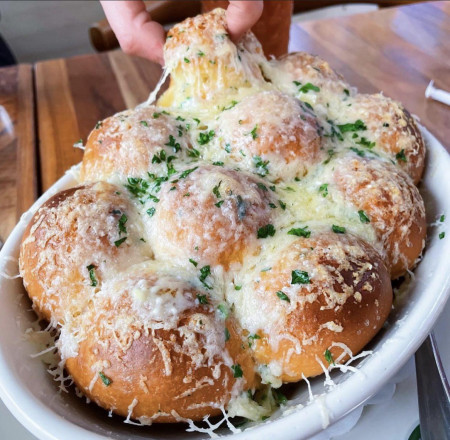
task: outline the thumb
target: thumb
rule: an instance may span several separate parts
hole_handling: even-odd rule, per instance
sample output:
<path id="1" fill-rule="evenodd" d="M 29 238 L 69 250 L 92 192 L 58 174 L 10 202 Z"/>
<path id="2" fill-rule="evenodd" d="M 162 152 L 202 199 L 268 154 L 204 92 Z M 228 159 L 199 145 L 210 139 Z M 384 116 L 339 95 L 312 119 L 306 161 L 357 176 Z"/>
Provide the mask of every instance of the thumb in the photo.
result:
<path id="1" fill-rule="evenodd" d="M 235 43 L 239 41 L 246 31 L 247 31 L 257 22 L 261 15 L 263 10 L 263 0 L 254 0 L 252 1 L 230 1 L 229 5 L 226 12 L 226 17 L 227 25 L 231 38 Z"/>

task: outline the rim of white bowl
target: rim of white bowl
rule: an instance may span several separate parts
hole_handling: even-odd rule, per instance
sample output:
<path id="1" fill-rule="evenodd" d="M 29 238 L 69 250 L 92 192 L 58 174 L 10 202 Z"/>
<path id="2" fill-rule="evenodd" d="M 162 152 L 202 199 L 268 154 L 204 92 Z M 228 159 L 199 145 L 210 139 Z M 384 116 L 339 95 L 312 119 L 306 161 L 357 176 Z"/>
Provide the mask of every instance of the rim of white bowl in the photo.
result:
<path id="1" fill-rule="evenodd" d="M 423 294 L 410 312 L 404 323 L 396 329 L 395 338 L 405 341 L 401 346 L 388 340 L 382 342 L 383 356 L 379 355 L 380 348 L 366 361 L 358 373 L 351 374 L 345 380 L 323 396 L 320 402 L 316 399 L 302 409 L 272 421 L 265 422 L 248 430 L 232 435 L 235 440 L 253 440 L 261 438 L 262 433 L 267 438 L 287 440 L 296 440 L 300 437 L 306 438 L 319 432 L 324 428 L 324 407 L 327 413 L 328 423 L 332 424 L 362 404 L 374 394 L 399 370 L 418 348 L 429 333 L 444 307 L 450 293 L 450 245 L 444 245 L 443 257 L 438 264 L 435 276 L 427 286 L 427 290 L 433 290 L 435 294 L 428 298 Z M 104 440 L 108 438 L 77 425 L 61 417 L 46 406 L 42 406 L 37 398 L 23 386 L 18 378 L 12 374 L 5 361 L 2 348 L 0 345 L 0 397 L 7 407 L 20 423 L 41 440 Z M 52 195 L 74 183 L 74 177 L 67 173 L 36 201 L 28 212 L 33 213 Z M 431 152 L 441 155 L 438 160 L 444 162 L 439 166 L 450 170 L 450 157 L 442 145 L 428 130 L 421 126 L 422 132 L 428 145 L 432 145 Z M 9 255 L 18 248 L 26 223 L 19 222 L 10 235 L 0 252 L 0 257 Z M 450 178 L 442 182 L 442 192 L 450 195 Z M 428 310 L 424 320 L 422 309 Z M 411 329 L 416 333 L 411 338 Z M 305 426 L 306 418 L 309 423 Z M 409 327 L 414 323 L 414 328 Z"/>

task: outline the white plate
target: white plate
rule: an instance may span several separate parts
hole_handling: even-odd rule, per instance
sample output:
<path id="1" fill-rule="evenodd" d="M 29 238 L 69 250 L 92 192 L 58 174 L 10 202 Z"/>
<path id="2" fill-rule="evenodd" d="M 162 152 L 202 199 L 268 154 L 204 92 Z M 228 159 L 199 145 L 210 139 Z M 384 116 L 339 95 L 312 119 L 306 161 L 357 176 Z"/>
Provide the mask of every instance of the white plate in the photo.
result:
<path id="1" fill-rule="evenodd" d="M 291 405 L 304 405 L 287 415 L 275 414 L 272 419 L 234 436 L 234 440 L 270 438 L 274 440 L 298 440 L 307 438 L 320 431 L 329 423 L 336 421 L 364 402 L 386 383 L 416 350 L 429 332 L 444 307 L 450 291 L 450 229 L 443 241 L 437 237 L 443 227 L 430 226 L 428 242 L 423 260 L 415 271 L 416 278 L 410 289 L 408 302 L 392 313 L 389 319 L 390 325 L 372 341 L 369 348 L 375 352 L 357 364 L 357 372 L 338 373 L 332 377 L 337 385 L 328 391 L 324 388 L 322 377 L 311 382 L 313 395 L 322 395 L 309 402 L 308 390 L 304 383 L 297 385 L 292 391 Z M 0 397 L 19 421 L 41 440 L 143 439 L 206 438 L 205 434 L 187 434 L 180 427 L 157 425 L 150 427 L 137 427 L 123 424 L 119 418 L 109 419 L 104 411 L 75 397 L 73 393 L 58 393 L 57 387 L 39 359 L 29 357 L 37 351 L 35 346 L 23 338 L 24 331 L 36 317 L 26 309 L 29 305 L 20 279 L 10 280 L 0 277 L 1 306 L 0 311 Z M 441 214 L 446 214 L 450 223 L 450 157 L 440 143 L 427 131 L 422 129 L 428 148 L 427 165 L 421 189 L 426 205 L 428 224 L 434 223 Z M 39 199 L 14 229 L 0 253 L 0 273 L 17 274 L 17 265 L 7 257 L 18 258 L 21 237 L 28 221 L 41 204 L 55 193 L 76 183 L 72 175 L 67 174 Z"/>

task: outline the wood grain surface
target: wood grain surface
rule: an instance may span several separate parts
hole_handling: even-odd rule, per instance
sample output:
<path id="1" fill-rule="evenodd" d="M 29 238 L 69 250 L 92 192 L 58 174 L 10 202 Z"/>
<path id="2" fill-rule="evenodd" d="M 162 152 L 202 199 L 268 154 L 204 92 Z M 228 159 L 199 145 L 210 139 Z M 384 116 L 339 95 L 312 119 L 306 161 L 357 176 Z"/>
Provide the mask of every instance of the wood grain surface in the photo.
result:
<path id="1" fill-rule="evenodd" d="M 37 196 L 35 140 L 34 109 L 33 78 L 31 65 L 21 65 L 19 66 L 0 69 L 0 189 L 1 193 L 0 202 L 0 240 L 3 242 L 9 234 L 22 213 L 30 207 Z"/>
<path id="2" fill-rule="evenodd" d="M 450 90 L 450 2 L 430 2 L 394 8 L 389 8 L 370 13 L 294 25 L 292 35 L 296 48 L 320 55 L 326 59 L 362 92 L 373 93 L 381 90 L 386 94 L 400 101 L 432 131 L 450 151 L 450 127 L 449 106 L 425 99 L 424 92 L 430 79 L 435 79 L 436 86 Z M 98 120 L 143 101 L 154 87 L 161 72 L 160 67 L 147 61 L 127 56 L 119 51 L 109 53 L 43 62 L 36 65 L 36 89 L 42 190 L 46 189 L 63 174 L 67 168 L 81 160 L 82 151 L 73 149 L 72 144 L 81 138 L 85 139 Z"/>

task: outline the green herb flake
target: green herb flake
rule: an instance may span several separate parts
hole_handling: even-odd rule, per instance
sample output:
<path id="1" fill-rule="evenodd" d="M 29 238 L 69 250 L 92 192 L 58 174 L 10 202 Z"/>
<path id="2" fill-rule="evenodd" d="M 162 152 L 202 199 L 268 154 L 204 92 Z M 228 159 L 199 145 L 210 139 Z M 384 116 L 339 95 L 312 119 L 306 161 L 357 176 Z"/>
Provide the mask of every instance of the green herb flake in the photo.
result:
<path id="1" fill-rule="evenodd" d="M 243 372 L 240 365 L 238 364 L 234 364 L 236 365 L 232 365 L 231 368 L 233 372 L 233 377 L 235 378 L 239 378 L 243 377 Z"/>
<path id="2" fill-rule="evenodd" d="M 376 143 L 375 142 L 371 142 L 367 139 L 364 137 L 360 137 L 362 138 L 358 141 L 356 141 L 356 144 L 358 144 L 368 148 L 371 149 L 374 147 L 375 147 Z"/>
<path id="3" fill-rule="evenodd" d="M 214 167 L 215 166 L 219 166 L 223 167 L 224 166 L 224 162 L 220 161 L 215 161 L 217 162 L 213 162 Z"/>
<path id="4" fill-rule="evenodd" d="M 206 54 L 202 51 L 200 49 L 197 53 L 197 55 L 200 57 L 202 57 Z"/>
<path id="5" fill-rule="evenodd" d="M 190 174 L 195 171 L 198 167 L 194 167 L 194 168 L 183 171 L 180 175 L 180 178 L 185 178 Z"/>
<path id="6" fill-rule="evenodd" d="M 249 339 L 248 344 L 249 348 L 251 348 L 253 344 L 254 340 L 261 339 L 261 337 L 257 334 L 252 334 L 254 335 L 249 335 L 248 338 Z"/>
<path id="7" fill-rule="evenodd" d="M 214 187 L 212 191 L 215 196 L 219 199 L 221 198 L 221 195 L 219 189 L 221 185 L 222 181 L 221 181 L 215 186 Z"/>
<path id="8" fill-rule="evenodd" d="M 268 166 L 270 162 L 268 161 L 263 161 L 261 157 L 259 156 L 253 156 L 253 161 L 256 168 L 256 172 L 259 176 L 264 177 L 268 174 L 269 174 Z"/>
<path id="9" fill-rule="evenodd" d="M 328 183 L 323 183 L 319 188 L 319 193 L 321 193 L 323 197 L 327 197 L 328 193 Z"/>
<path id="10" fill-rule="evenodd" d="M 303 227 L 305 228 L 298 227 L 300 228 L 293 228 L 288 231 L 288 235 L 293 235 L 301 237 L 309 238 L 311 234 L 311 231 L 307 230 L 308 226 Z"/>
<path id="11" fill-rule="evenodd" d="M 350 94 L 349 90 L 348 89 L 344 89 L 343 91 L 346 96 L 349 96 Z"/>
<path id="12" fill-rule="evenodd" d="M 311 283 L 310 278 L 308 272 L 299 270 L 295 270 L 291 272 L 291 284 L 309 284 Z"/>
<path id="13" fill-rule="evenodd" d="M 87 271 L 88 269 L 90 279 L 91 281 L 91 285 L 92 287 L 96 287 L 98 283 L 98 282 L 95 275 L 95 266 L 91 264 L 92 265 L 87 266 Z"/>
<path id="14" fill-rule="evenodd" d="M 407 159 L 403 148 L 401 151 L 396 154 L 396 156 L 395 156 L 397 161 L 407 162 Z"/>
<path id="15" fill-rule="evenodd" d="M 445 221 L 445 215 L 444 214 L 440 216 L 439 220 L 441 223 Z"/>
<path id="16" fill-rule="evenodd" d="M 187 150 L 187 153 L 189 157 L 197 158 L 200 157 L 200 151 L 192 147 Z"/>
<path id="17" fill-rule="evenodd" d="M 319 92 L 320 90 L 320 88 L 309 82 L 300 87 L 300 84 L 295 84 L 299 86 L 299 92 L 302 93 L 307 93 L 310 91 Z"/>
<path id="18" fill-rule="evenodd" d="M 163 113 L 158 112 L 154 112 L 152 116 L 153 116 L 154 119 L 158 119 L 161 115 Z"/>
<path id="19" fill-rule="evenodd" d="M 198 263 L 198 262 L 190 258 L 189 261 L 190 263 L 194 265 L 194 267 L 197 267 Z"/>
<path id="20" fill-rule="evenodd" d="M 225 148 L 224 148 L 227 153 L 231 153 L 231 145 L 227 143 L 225 146 Z"/>
<path id="21" fill-rule="evenodd" d="M 200 304 L 205 305 L 209 304 L 208 300 L 206 295 L 201 295 L 197 294 L 196 297 Z"/>
<path id="22" fill-rule="evenodd" d="M 228 318 L 229 314 L 229 311 L 228 307 L 224 304 L 219 304 L 218 307 L 218 309 L 220 313 L 224 319 Z"/>
<path id="23" fill-rule="evenodd" d="M 150 208 L 145 212 L 151 217 L 155 214 L 156 210 L 153 206 L 152 208 Z"/>
<path id="24" fill-rule="evenodd" d="M 111 385 L 112 381 L 111 379 L 106 376 L 103 372 L 99 372 L 99 375 L 104 385 L 107 386 L 107 387 Z"/>
<path id="25" fill-rule="evenodd" d="M 359 210 L 358 213 L 360 220 L 363 223 L 370 223 L 370 219 L 369 218 L 363 210 Z"/>
<path id="26" fill-rule="evenodd" d="M 212 287 L 207 284 L 205 280 L 211 274 L 210 267 L 209 265 L 205 266 L 200 269 L 200 274 L 199 279 L 202 284 L 208 289 L 212 289 Z"/>
<path id="27" fill-rule="evenodd" d="M 363 157 L 365 156 L 365 152 L 364 151 L 359 149 L 355 147 L 350 147 L 349 149 L 357 154 L 358 156 Z"/>
<path id="28" fill-rule="evenodd" d="M 334 360 L 331 352 L 329 351 L 331 350 L 326 349 L 324 353 L 325 360 L 330 364 L 336 365 Z"/>
<path id="29" fill-rule="evenodd" d="M 268 190 L 268 189 L 263 183 L 259 182 L 257 184 L 258 188 L 262 190 L 267 192 Z"/>
<path id="30" fill-rule="evenodd" d="M 200 145 L 204 145 L 210 142 L 211 140 L 215 135 L 215 131 L 213 130 L 209 130 L 211 131 L 200 132 L 197 141 Z"/>
<path id="31" fill-rule="evenodd" d="M 180 152 L 181 147 L 179 143 L 177 143 L 175 138 L 173 135 L 169 135 L 169 141 L 164 145 L 167 146 L 172 147 L 175 153 L 177 153 L 179 150 Z"/>
<path id="32" fill-rule="evenodd" d="M 147 121 L 143 120 L 141 120 L 140 123 L 140 125 L 147 127 L 149 126 Z"/>
<path id="33" fill-rule="evenodd" d="M 359 119 L 353 123 L 342 124 L 337 126 L 341 133 L 353 132 L 360 131 L 364 131 L 368 129 L 362 120 Z"/>
<path id="34" fill-rule="evenodd" d="M 190 60 L 188 58 L 184 57 L 184 62 L 186 63 L 190 63 Z"/>
<path id="35" fill-rule="evenodd" d="M 215 203 L 215 206 L 218 208 L 220 208 L 224 202 L 224 200 L 220 200 L 219 202 Z"/>
<path id="36" fill-rule="evenodd" d="M 103 123 L 100 121 L 98 121 L 95 126 L 95 129 L 98 129 L 102 127 Z"/>
<path id="37" fill-rule="evenodd" d="M 439 239 L 443 239 L 445 236 L 445 232 L 441 232 L 440 234 L 439 232 Z"/>
<path id="38" fill-rule="evenodd" d="M 339 234 L 344 234 L 346 231 L 346 229 L 347 228 L 336 225 L 333 224 L 331 229 L 332 229 L 333 232 Z"/>
<path id="39" fill-rule="evenodd" d="M 408 440 L 420 440 L 422 439 L 420 427 L 420 424 L 416 426 L 416 427 L 412 432 L 409 437 Z"/>
<path id="40" fill-rule="evenodd" d="M 278 200 L 278 202 L 280 206 L 283 210 L 286 210 L 286 202 L 285 204 L 282 200 Z"/>
<path id="41" fill-rule="evenodd" d="M 122 245 L 123 243 L 126 239 L 128 237 L 124 237 L 120 239 L 115 241 L 114 244 L 116 247 L 120 247 L 121 243 Z"/>
<path id="42" fill-rule="evenodd" d="M 277 297 L 284 301 L 286 301 L 290 303 L 290 299 L 289 298 L 286 294 L 281 291 L 277 291 L 276 293 Z"/>
<path id="43" fill-rule="evenodd" d="M 228 329 L 226 327 L 224 332 L 225 336 L 225 342 L 227 342 L 230 338 L 230 334 Z"/>
<path id="44" fill-rule="evenodd" d="M 234 288 L 236 291 L 240 291 L 242 289 L 242 285 L 235 285 Z"/>
<path id="45" fill-rule="evenodd" d="M 272 224 L 268 224 L 258 229 L 257 234 L 257 238 L 266 238 L 269 236 L 274 236 L 276 231 L 275 230 L 274 226 Z"/>
<path id="46" fill-rule="evenodd" d="M 238 104 L 238 101 L 232 100 L 230 104 L 227 106 L 222 108 L 222 112 L 223 111 L 229 110 Z"/>
<path id="47" fill-rule="evenodd" d="M 268 205 L 271 209 L 275 209 L 278 207 L 273 203 L 269 203 Z"/>
<path id="48" fill-rule="evenodd" d="M 253 140 L 256 140 L 254 139 L 258 138 L 257 129 L 258 129 L 258 125 L 256 124 L 254 128 L 253 128 L 249 134 L 251 135 Z"/>

